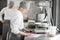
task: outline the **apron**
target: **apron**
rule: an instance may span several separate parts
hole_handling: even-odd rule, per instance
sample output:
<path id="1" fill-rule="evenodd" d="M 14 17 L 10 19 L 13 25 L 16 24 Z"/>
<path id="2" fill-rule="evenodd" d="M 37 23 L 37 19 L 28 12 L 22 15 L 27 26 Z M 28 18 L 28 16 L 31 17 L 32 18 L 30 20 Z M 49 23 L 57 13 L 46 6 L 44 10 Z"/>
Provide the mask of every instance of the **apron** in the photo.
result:
<path id="1" fill-rule="evenodd" d="M 10 27 L 10 20 L 4 20 L 5 22 L 3 24 L 2 36 L 2 40 L 6 40 L 7 32 L 9 31 Z"/>
<path id="2" fill-rule="evenodd" d="M 6 40 L 24 40 L 24 36 L 15 34 L 13 33 L 9 30 L 7 34 L 7 36 Z"/>

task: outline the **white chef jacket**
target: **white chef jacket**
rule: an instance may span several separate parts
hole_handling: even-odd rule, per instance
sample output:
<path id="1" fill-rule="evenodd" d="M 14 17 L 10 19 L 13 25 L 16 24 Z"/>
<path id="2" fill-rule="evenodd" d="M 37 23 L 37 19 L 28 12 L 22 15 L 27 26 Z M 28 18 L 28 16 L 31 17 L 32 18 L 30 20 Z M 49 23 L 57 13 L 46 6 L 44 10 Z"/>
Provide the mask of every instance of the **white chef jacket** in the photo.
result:
<path id="1" fill-rule="evenodd" d="M 10 8 L 6 7 L 2 9 L 0 13 L 0 20 L 2 20 L 2 14 L 6 15 L 4 17 L 5 20 L 10 20 L 11 16 L 14 12 L 12 12 L 16 10 L 14 8 Z"/>
<path id="2" fill-rule="evenodd" d="M 2 14 L 5 14 L 4 19 L 6 20 L 10 20 L 10 24 L 11 30 L 12 33 L 17 34 L 21 31 L 20 30 L 24 28 L 23 18 L 23 14 L 19 11 L 13 8 L 10 8 L 10 9 L 7 7 L 6 7 L 2 9 L 0 13 L 0 20 L 2 20 Z"/>
<path id="3" fill-rule="evenodd" d="M 14 14 L 10 21 L 11 21 L 11 32 L 15 34 L 17 34 L 21 32 L 20 29 L 21 31 L 24 27 L 23 18 L 23 14 L 19 11 L 17 10 Z"/>

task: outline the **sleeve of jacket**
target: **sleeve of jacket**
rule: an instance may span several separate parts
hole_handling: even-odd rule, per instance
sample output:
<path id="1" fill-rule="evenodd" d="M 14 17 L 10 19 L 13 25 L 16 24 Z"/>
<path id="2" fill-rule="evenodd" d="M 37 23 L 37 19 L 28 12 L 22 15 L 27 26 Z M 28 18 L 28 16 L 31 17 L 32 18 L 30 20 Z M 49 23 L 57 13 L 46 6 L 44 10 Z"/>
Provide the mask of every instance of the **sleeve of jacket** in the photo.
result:
<path id="1" fill-rule="evenodd" d="M 5 8 L 3 8 L 0 12 L 0 21 L 2 21 L 2 14 L 4 14 Z"/>

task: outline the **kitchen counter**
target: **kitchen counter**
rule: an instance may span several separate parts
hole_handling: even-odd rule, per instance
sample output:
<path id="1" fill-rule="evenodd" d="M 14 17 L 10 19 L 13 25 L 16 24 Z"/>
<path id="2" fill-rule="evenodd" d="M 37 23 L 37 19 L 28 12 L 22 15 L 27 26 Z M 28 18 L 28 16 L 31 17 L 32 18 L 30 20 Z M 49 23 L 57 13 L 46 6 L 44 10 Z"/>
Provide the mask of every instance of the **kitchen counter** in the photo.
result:
<path id="1" fill-rule="evenodd" d="M 32 36 L 26 37 L 25 36 L 25 40 L 49 40 L 48 36 L 46 35 L 48 34 L 33 34 Z"/>
<path id="2" fill-rule="evenodd" d="M 48 36 L 49 34 L 33 34 L 33 36 L 27 37 L 25 37 L 25 40 L 56 40 L 58 37 L 58 40 L 60 36 L 56 35 L 55 37 L 50 37 Z M 49 30 L 45 30 L 44 31 L 46 31 L 47 33 L 50 29 L 50 33 L 53 32 L 51 33 L 55 33 L 56 26 L 49 26 Z M 44 30 L 42 30 L 38 29 L 35 29 L 36 32 L 43 32 L 43 31 Z M 28 25 L 28 22 L 25 22 L 25 27 L 29 26 Z M 53 29 L 54 27 L 54 31 Z"/>

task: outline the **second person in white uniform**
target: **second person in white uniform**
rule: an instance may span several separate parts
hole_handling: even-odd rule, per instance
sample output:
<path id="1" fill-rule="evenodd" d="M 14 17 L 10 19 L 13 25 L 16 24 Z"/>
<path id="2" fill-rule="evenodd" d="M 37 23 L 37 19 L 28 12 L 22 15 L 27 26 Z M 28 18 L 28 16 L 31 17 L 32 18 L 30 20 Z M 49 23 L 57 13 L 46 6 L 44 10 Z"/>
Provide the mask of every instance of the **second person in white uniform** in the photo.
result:
<path id="1" fill-rule="evenodd" d="M 25 33 L 24 31 L 21 30 L 24 29 L 24 22 L 23 22 L 23 13 L 25 13 L 28 12 L 27 7 L 26 7 L 26 2 L 23 1 L 21 2 L 19 7 L 18 10 L 15 11 L 13 11 L 14 13 L 13 13 L 13 17 L 12 16 L 10 21 L 12 22 L 10 23 L 11 25 L 10 26 L 11 26 L 11 35 L 9 40 L 24 40 L 24 37 L 22 37 L 22 36 L 31 36 L 32 34 L 31 33 Z M 21 35 L 23 35 L 21 36 Z"/>

